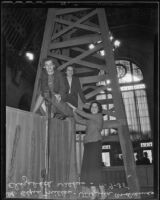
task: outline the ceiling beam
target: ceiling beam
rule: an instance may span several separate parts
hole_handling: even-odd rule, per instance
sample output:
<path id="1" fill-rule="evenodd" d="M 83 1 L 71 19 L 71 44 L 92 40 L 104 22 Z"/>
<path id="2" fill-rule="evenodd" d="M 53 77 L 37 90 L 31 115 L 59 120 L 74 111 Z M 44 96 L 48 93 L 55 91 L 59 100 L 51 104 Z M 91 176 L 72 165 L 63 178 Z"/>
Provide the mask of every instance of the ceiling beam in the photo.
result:
<path id="1" fill-rule="evenodd" d="M 83 84 L 91 83 L 95 83 L 106 80 L 108 77 L 108 75 L 100 75 L 98 76 L 94 76 L 82 77 L 80 78 L 80 82 Z"/>

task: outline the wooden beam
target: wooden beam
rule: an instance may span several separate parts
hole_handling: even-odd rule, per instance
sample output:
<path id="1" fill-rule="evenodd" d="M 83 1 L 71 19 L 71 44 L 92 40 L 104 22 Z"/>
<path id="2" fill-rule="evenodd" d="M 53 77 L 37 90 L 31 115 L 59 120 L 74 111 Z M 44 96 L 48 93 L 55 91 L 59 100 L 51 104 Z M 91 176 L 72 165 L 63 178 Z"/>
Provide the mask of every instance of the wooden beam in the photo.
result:
<path id="1" fill-rule="evenodd" d="M 67 57 L 69 57 L 70 53 L 70 49 L 68 48 L 63 48 L 65 49 L 61 49 L 61 51 L 59 53 Z M 67 33 L 69 34 L 65 34 L 63 37 L 63 40 L 67 40 L 71 38 L 71 34 L 73 33 L 69 32 Z M 66 16 L 65 17 L 66 20 L 71 20 L 71 15 L 68 15 Z M 61 26 L 62 26 L 62 25 L 58 24 Z M 75 30 L 71 31 L 74 32 L 74 31 Z M 63 25 L 63 26 L 64 26 L 65 25 Z M 63 64 L 63 61 L 62 62 Z"/>
<path id="2" fill-rule="evenodd" d="M 65 28 L 61 31 L 56 34 L 55 33 L 52 37 L 52 41 L 53 40 L 61 36 L 67 32 L 72 29 L 76 26 L 84 21 L 85 21 L 96 14 L 97 14 L 97 10 L 96 9 L 92 11 L 77 21 L 71 25 L 70 25 L 66 28 Z"/>
<path id="3" fill-rule="evenodd" d="M 50 45 L 49 49 L 51 50 L 53 49 L 62 48 L 66 48 L 80 45 L 93 43 L 99 41 L 101 38 L 101 36 L 97 34 L 91 34 L 89 35 L 78 37 L 68 40 L 61 42 L 51 42 Z"/>
<path id="4" fill-rule="evenodd" d="M 38 66 L 36 77 L 34 88 L 32 100 L 31 107 L 31 112 L 34 107 L 35 102 L 38 94 L 39 89 L 38 85 L 39 87 L 39 81 L 42 68 L 41 65 L 41 61 L 45 58 L 47 57 L 47 50 L 49 46 L 50 42 L 51 35 L 53 31 L 54 25 L 55 11 L 55 9 L 50 9 L 52 8 L 48 9 L 47 19 L 46 21 L 44 34 L 42 44 L 40 56 Z"/>
<path id="5" fill-rule="evenodd" d="M 127 182 L 128 183 L 129 191 L 132 192 L 140 192 L 140 189 L 138 180 L 136 172 L 136 167 L 134 157 L 132 144 L 130 138 L 125 109 L 122 97 L 122 93 L 121 93 L 119 84 L 117 76 L 117 72 L 115 64 L 114 57 L 112 49 L 112 45 L 109 39 L 109 29 L 106 16 L 105 9 L 99 8 L 97 10 L 99 23 L 105 52 L 106 52 L 105 61 L 107 64 L 108 71 L 111 78 L 111 82 L 112 92 L 116 114 L 116 118 L 123 121 L 123 125 L 119 126 L 118 130 L 121 148 L 122 150 L 125 169 Z M 139 194 L 137 197 L 140 198 Z"/>
<path id="6" fill-rule="evenodd" d="M 90 68 L 77 67 L 76 69 L 75 67 L 75 72 L 78 76 L 78 74 L 83 74 L 84 72 L 84 74 L 88 73 L 92 73 L 94 70 Z"/>
<path id="7" fill-rule="evenodd" d="M 88 86 L 83 86 L 83 90 L 92 89 L 96 89 L 97 87 L 98 86 L 90 85 L 86 85 Z M 107 94 L 112 94 L 112 91 L 108 91 L 107 89 Z"/>
<path id="8" fill-rule="evenodd" d="M 100 91 L 103 91 L 107 89 L 107 86 L 100 86 L 102 87 L 98 87 L 93 91 L 84 96 L 87 98 L 88 99 L 100 93 Z"/>
<path id="9" fill-rule="evenodd" d="M 93 72 L 93 70 L 87 68 L 90 67 L 91 69 L 91 64 L 87 62 L 83 61 L 85 62 L 81 61 L 78 61 L 75 63 L 80 64 L 88 67 L 86 68 L 78 68 L 80 67 L 75 68 L 76 72 L 76 74 L 79 73 L 84 73 Z M 52 53 L 47 54 L 51 57 L 53 57 L 60 60 L 64 61 L 68 61 L 72 60 L 72 58 L 65 55 Z M 94 65 L 93 68 L 95 67 L 96 68 Z M 100 69 L 102 68 L 100 67 L 99 67 Z M 58 69 L 59 71 L 59 68 Z"/>
<path id="10" fill-rule="evenodd" d="M 102 70 L 106 67 L 103 65 L 95 64 L 87 61 L 77 60 L 78 61 L 73 62 L 78 64 L 80 65 L 87 66 L 85 67 L 93 68 L 101 70 Z M 51 53 L 47 54 L 53 57 L 61 60 L 67 61 L 69 61 L 67 62 L 72 61 L 73 58 L 63 55 L 59 54 Z"/>
<path id="11" fill-rule="evenodd" d="M 56 58 L 60 60 L 66 61 L 70 61 L 72 58 L 62 54 L 50 53 L 47 54 L 50 56 Z"/>
<path id="12" fill-rule="evenodd" d="M 61 15 L 68 14 L 81 11 L 89 10 L 92 8 L 66 8 L 62 9 L 57 9 L 55 12 L 55 14 L 56 16 Z"/>
<path id="13" fill-rule="evenodd" d="M 103 65 L 96 64 L 86 61 L 82 60 L 78 60 L 74 63 L 78 63 L 77 64 L 91 68 L 102 70 L 104 70 L 105 66 Z"/>
<path id="14" fill-rule="evenodd" d="M 80 52 L 84 52 L 85 50 L 79 47 L 73 47 L 72 50 Z M 98 59 L 103 60 L 104 60 L 104 56 L 100 56 L 99 54 L 93 54 L 92 56 Z"/>
<path id="15" fill-rule="evenodd" d="M 100 31 L 101 30 L 97 27 L 92 27 L 87 25 L 81 24 L 75 24 L 74 26 L 77 28 L 84 29 L 85 30 L 94 32 L 99 33 Z M 68 21 L 63 19 L 56 18 L 55 22 L 56 21 L 58 23 L 63 24 L 69 26 L 73 25 L 73 22 Z"/>
<path id="16" fill-rule="evenodd" d="M 84 21 L 84 24 L 94 27 L 100 28 L 98 27 L 100 26 L 90 21 L 86 21 L 85 23 Z M 73 19 L 74 20 L 78 20 L 78 17 L 77 16 L 73 16 L 72 20 Z"/>
<path id="17" fill-rule="evenodd" d="M 107 114 L 105 115 L 116 117 L 116 116 L 115 112 L 114 112 L 110 110 L 104 110 L 103 108 L 103 114 Z"/>
<path id="18" fill-rule="evenodd" d="M 58 68 L 61 70 L 65 68 L 65 67 L 78 61 L 79 60 L 84 58 L 90 55 L 101 48 L 102 46 L 103 45 L 99 44 L 93 49 L 90 49 L 85 52 L 81 54 L 69 61 L 65 63 Z"/>
<path id="19" fill-rule="evenodd" d="M 87 86 L 83 86 L 83 90 L 92 89 L 96 89 L 97 87 L 98 86 L 88 85 Z"/>
<path id="20" fill-rule="evenodd" d="M 103 105 L 108 104 L 113 104 L 113 99 L 105 99 L 101 100 L 96 100 Z"/>
<path id="21" fill-rule="evenodd" d="M 93 83 L 103 81 L 107 79 L 108 77 L 108 75 L 97 75 L 99 76 L 95 76 L 83 77 L 80 78 L 80 82 L 83 84 L 89 83 Z"/>

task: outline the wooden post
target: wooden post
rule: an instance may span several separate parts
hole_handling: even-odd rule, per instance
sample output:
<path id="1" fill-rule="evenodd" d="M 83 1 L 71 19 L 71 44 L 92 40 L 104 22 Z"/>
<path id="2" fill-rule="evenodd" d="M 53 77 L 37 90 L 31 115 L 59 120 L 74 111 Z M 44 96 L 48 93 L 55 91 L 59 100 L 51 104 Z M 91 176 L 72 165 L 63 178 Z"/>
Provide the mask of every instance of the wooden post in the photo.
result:
<path id="1" fill-rule="evenodd" d="M 40 56 L 38 65 L 37 70 L 36 78 L 34 88 L 33 95 L 32 99 L 31 108 L 30 110 L 32 111 L 34 107 L 37 97 L 37 96 L 39 93 L 39 84 L 40 76 L 42 69 L 41 63 L 43 59 L 47 57 L 50 43 L 51 41 L 52 32 L 54 28 L 54 24 L 53 21 L 54 23 L 55 13 L 55 9 L 51 9 L 51 7 L 48 11 L 48 12 L 45 28 L 42 44 Z"/>
<path id="2" fill-rule="evenodd" d="M 97 9 L 100 27 L 103 44 L 106 55 L 105 57 L 106 65 L 106 71 L 107 69 L 111 78 L 111 83 L 113 99 L 116 113 L 117 121 L 118 119 L 120 123 L 120 127 L 118 129 L 119 136 L 122 152 L 124 156 L 124 163 L 127 181 L 131 192 L 139 192 L 140 190 L 138 180 L 136 173 L 136 170 L 134 158 L 132 144 L 130 138 L 125 111 L 125 110 L 120 89 L 118 81 L 117 74 L 112 47 L 111 43 L 109 39 L 109 30 L 107 22 L 107 18 L 105 12 L 105 10 L 100 8 L 101 9 Z"/>

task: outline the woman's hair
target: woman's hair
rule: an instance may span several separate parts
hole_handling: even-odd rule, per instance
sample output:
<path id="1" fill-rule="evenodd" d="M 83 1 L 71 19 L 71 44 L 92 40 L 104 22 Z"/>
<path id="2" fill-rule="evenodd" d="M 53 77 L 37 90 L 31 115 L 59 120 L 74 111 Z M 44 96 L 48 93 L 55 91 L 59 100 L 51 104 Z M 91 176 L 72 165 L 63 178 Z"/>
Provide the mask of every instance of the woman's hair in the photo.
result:
<path id="1" fill-rule="evenodd" d="M 50 57 L 45 58 L 43 59 L 41 65 L 43 69 L 44 67 L 44 65 L 46 61 L 52 61 L 53 65 L 54 63 L 56 68 L 57 67 L 57 63 L 54 58 Z"/>
<path id="2" fill-rule="evenodd" d="M 68 67 L 71 67 L 73 70 L 73 74 L 75 74 L 75 67 L 72 65 L 68 65 L 65 69 L 65 73 L 67 71 Z"/>
<path id="3" fill-rule="evenodd" d="M 91 114 L 91 108 L 94 103 L 96 103 L 98 107 L 98 113 L 102 113 L 102 105 L 97 101 L 95 100 L 91 102 L 89 110 Z"/>

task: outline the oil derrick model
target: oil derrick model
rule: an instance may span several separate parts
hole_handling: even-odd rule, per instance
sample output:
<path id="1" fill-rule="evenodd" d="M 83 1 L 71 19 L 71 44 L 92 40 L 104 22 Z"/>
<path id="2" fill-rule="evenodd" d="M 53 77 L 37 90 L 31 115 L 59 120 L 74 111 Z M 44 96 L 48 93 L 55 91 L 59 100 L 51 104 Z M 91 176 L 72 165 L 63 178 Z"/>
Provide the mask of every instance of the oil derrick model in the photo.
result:
<path id="1" fill-rule="evenodd" d="M 104 129 L 116 128 L 118 130 L 118 134 L 123 156 L 126 178 L 130 192 L 139 192 L 139 185 L 136 173 L 136 169 L 133 152 L 132 145 L 130 138 L 127 122 L 125 110 L 119 84 L 112 46 L 109 36 L 109 29 L 106 16 L 105 9 L 103 8 L 63 8 L 59 9 L 49 8 L 44 34 L 39 62 L 32 101 L 31 110 L 32 110 L 40 93 L 40 79 L 42 67 L 41 63 L 44 58 L 49 57 L 54 58 L 58 66 L 58 70 L 63 71 L 69 65 L 73 65 L 75 69 L 76 73 L 79 77 L 87 99 L 91 99 L 101 92 L 111 94 L 112 98 L 108 99 L 98 100 L 102 105 L 110 105 L 103 112 L 108 116 L 112 116 L 114 120 L 108 120 L 104 121 Z M 97 83 L 107 80 L 111 80 L 109 86 L 110 90 L 108 90 L 108 85 L 101 85 Z M 100 56 L 100 51 L 105 51 L 105 56 Z M 94 44 L 94 48 L 88 48 L 88 44 Z"/>

